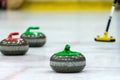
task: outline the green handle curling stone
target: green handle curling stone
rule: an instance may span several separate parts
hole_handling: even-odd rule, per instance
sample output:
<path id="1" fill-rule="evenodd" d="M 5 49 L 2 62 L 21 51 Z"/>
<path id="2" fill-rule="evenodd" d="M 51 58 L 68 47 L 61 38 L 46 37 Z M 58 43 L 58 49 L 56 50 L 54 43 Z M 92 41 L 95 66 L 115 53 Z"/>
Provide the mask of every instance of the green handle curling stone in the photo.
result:
<path id="1" fill-rule="evenodd" d="M 30 47 L 42 47 L 46 42 L 46 38 L 45 34 L 44 34 L 41 32 L 34 32 L 34 30 L 39 30 L 40 28 L 36 26 L 34 27 L 35 26 L 31 27 L 28 27 L 25 32 L 21 35 L 21 38 L 23 38 L 28 42 Z M 33 32 L 31 32 L 32 29 Z"/>
<path id="2" fill-rule="evenodd" d="M 70 49 L 70 45 L 66 45 L 64 50 L 60 52 L 56 53 L 55 54 L 51 56 L 50 61 L 50 65 L 53 70 L 57 72 L 64 73 L 72 73 L 79 72 L 83 70 L 86 64 L 86 60 L 84 56 L 85 55 L 83 55 L 79 52 L 71 51 Z"/>

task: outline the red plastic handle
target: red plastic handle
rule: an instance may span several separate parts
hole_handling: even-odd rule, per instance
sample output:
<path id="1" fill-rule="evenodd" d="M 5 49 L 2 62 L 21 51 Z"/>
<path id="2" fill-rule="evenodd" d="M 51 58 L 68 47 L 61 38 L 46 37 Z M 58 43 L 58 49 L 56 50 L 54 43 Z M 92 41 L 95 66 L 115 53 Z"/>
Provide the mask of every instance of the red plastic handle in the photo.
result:
<path id="1" fill-rule="evenodd" d="M 9 41 L 10 40 L 14 39 L 11 37 L 14 35 L 19 35 L 19 33 L 17 32 L 12 32 L 14 33 L 10 33 L 8 37 Z"/>

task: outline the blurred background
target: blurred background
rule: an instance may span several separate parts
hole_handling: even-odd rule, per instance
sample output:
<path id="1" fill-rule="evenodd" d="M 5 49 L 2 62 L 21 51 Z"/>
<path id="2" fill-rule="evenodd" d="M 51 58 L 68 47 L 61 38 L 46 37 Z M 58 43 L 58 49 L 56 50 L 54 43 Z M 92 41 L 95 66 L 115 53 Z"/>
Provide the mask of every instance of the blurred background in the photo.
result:
<path id="1" fill-rule="evenodd" d="M 64 11 L 68 10 L 66 11 L 81 10 L 103 10 L 110 9 L 110 8 L 112 4 L 113 0 L 0 0 L 0 5 L 1 9 L 10 9 L 8 10 L 14 9 L 25 10 L 40 11 L 47 11 L 60 10 Z M 119 7 L 118 5 L 117 7 Z"/>

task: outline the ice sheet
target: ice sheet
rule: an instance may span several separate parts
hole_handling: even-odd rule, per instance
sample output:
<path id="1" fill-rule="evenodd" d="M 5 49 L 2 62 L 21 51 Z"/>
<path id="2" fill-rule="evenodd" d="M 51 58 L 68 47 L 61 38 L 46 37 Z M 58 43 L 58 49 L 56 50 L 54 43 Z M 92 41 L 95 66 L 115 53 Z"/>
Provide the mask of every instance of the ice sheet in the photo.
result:
<path id="1" fill-rule="evenodd" d="M 119 24 L 120 18 L 119 11 L 115 12 L 110 28 L 109 36 L 111 35 L 115 37 L 117 42 L 113 43 L 107 43 L 95 42 L 94 39 L 97 35 L 103 35 L 105 28 L 106 27 L 109 14 L 109 11 L 92 12 L 92 11 L 85 12 L 79 11 L 81 12 L 68 12 L 64 13 L 56 12 L 46 13 L 38 12 L 40 13 L 35 12 L 21 11 L 7 11 L 9 12 L 2 11 L 4 12 L 0 12 L 0 34 L 1 32 L 0 40 L 7 38 L 8 34 L 11 32 L 20 32 L 21 35 L 24 32 L 27 27 L 32 26 L 40 26 L 40 31 L 47 35 L 47 42 L 44 47 L 36 48 L 30 48 L 26 55 L 24 56 L 5 56 L 1 54 L 0 55 L 0 80 L 54 80 L 106 80 L 120 80 L 119 71 L 120 73 L 120 62 L 119 64 L 120 58 L 120 54 L 119 44 L 120 46 Z M 51 56 L 55 53 L 60 51 L 64 49 L 65 44 L 70 44 L 71 46 L 71 50 L 81 52 L 86 58 L 86 62 L 87 64 L 85 68 L 82 72 L 78 73 L 57 73 L 52 70 L 49 64 L 49 60 Z"/>

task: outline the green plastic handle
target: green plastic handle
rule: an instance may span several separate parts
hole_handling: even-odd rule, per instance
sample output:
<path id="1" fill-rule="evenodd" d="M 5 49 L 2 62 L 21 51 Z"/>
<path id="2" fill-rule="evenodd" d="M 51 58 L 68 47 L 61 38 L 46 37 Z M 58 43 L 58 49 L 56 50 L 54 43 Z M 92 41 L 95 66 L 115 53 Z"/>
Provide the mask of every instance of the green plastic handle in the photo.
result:
<path id="1" fill-rule="evenodd" d="M 66 48 L 62 51 L 55 54 L 58 56 L 76 56 L 82 54 L 79 52 L 71 51 L 70 49 L 70 45 L 67 44 L 65 47 Z"/>
<path id="2" fill-rule="evenodd" d="M 26 31 L 26 32 L 30 32 L 30 30 L 38 30 L 40 28 L 38 27 L 29 27 Z"/>
<path id="3" fill-rule="evenodd" d="M 70 45 L 67 44 L 65 47 L 64 52 L 66 52 L 66 53 L 70 51 Z"/>
<path id="4" fill-rule="evenodd" d="M 41 28 L 37 27 L 30 27 L 26 30 L 25 34 L 29 35 L 30 34 L 35 34 L 32 32 L 29 31 L 31 30 L 37 30 Z"/>

